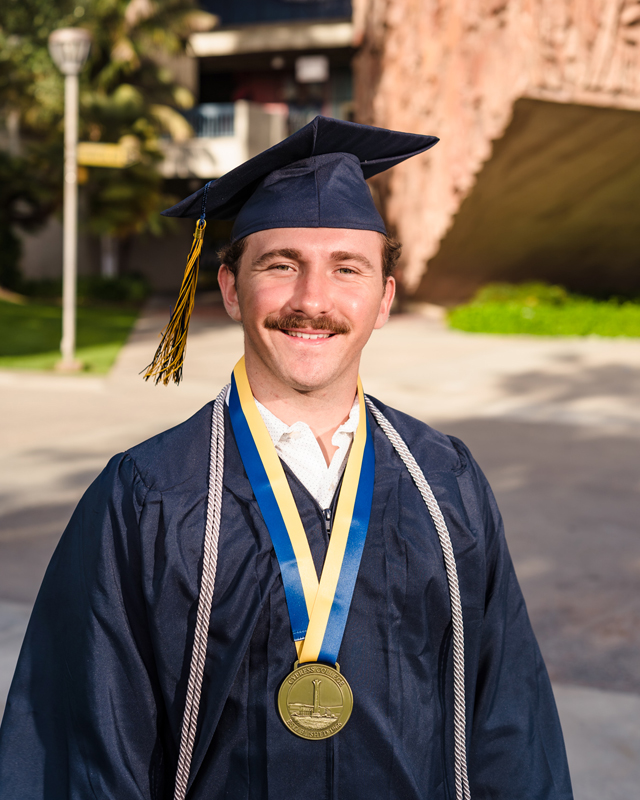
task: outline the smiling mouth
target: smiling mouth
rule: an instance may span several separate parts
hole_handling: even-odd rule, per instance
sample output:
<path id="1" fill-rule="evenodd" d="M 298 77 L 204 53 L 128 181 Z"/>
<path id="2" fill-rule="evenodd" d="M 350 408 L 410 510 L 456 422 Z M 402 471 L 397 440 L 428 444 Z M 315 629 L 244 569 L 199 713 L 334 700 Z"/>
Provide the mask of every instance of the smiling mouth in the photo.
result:
<path id="1" fill-rule="evenodd" d="M 295 331 L 283 330 L 282 332 L 291 337 L 313 340 L 327 339 L 332 337 L 335 334 L 327 333 L 306 333 Z"/>

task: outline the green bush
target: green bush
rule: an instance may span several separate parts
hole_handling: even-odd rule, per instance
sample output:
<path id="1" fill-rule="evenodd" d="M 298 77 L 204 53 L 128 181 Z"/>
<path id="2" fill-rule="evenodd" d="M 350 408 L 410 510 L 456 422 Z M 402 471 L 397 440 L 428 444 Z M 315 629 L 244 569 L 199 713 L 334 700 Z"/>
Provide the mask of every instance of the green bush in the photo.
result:
<path id="1" fill-rule="evenodd" d="M 110 303 L 139 303 L 145 300 L 150 292 L 150 287 L 146 279 L 139 275 L 129 275 L 117 278 L 110 278 L 94 277 L 79 279 L 78 290 L 79 295 L 82 299 Z"/>
<path id="2" fill-rule="evenodd" d="M 450 327 L 465 331 L 482 333 L 566 336 L 585 336 L 589 335 L 608 336 L 640 337 L 640 302 L 622 301 L 615 299 L 603 301 L 572 294 L 562 287 L 540 283 L 513 284 L 489 284 L 479 290 L 471 302 L 453 309 L 447 314 Z"/>
<path id="3" fill-rule="evenodd" d="M 32 298 L 50 300 L 61 299 L 62 295 L 62 279 L 40 279 L 38 280 L 28 280 L 23 283 L 21 289 L 21 293 L 27 297 Z"/>
<path id="4" fill-rule="evenodd" d="M 134 274 L 116 278 L 88 277 L 82 277 L 78 279 L 77 290 L 78 302 L 83 303 L 88 302 L 110 304 L 141 304 L 149 295 L 151 290 L 148 282 L 143 276 Z M 62 295 L 62 280 L 43 279 L 36 281 L 28 281 L 23 288 L 23 293 L 29 297 L 41 299 L 60 299 Z"/>
<path id="5" fill-rule="evenodd" d="M 493 303 L 512 303 L 529 306 L 546 305 L 561 306 L 570 301 L 571 296 L 564 287 L 540 282 L 529 282 L 521 284 L 495 283 L 484 286 L 476 294 L 472 302 L 476 304 Z"/>

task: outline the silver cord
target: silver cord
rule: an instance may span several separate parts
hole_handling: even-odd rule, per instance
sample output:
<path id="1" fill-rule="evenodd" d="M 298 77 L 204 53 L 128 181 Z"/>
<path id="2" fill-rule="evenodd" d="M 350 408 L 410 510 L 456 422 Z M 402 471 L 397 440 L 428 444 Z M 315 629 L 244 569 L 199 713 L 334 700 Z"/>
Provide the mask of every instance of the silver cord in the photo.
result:
<path id="1" fill-rule="evenodd" d="M 436 499 L 421 469 L 402 438 L 391 424 L 369 398 L 365 397 L 368 408 L 406 466 L 428 509 L 436 528 L 444 560 L 449 589 L 452 618 L 453 640 L 454 702 L 454 764 L 456 800 L 470 800 L 470 790 L 468 780 L 466 757 L 466 711 L 465 688 L 464 636 L 462 609 L 456 564 L 450 537 L 445 521 Z"/>
<path id="2" fill-rule="evenodd" d="M 229 388 L 228 384 L 217 397 L 213 407 L 208 501 L 204 545 L 203 565 L 196 624 L 182 729 L 174 795 L 174 800 L 185 800 L 196 732 L 207 645 L 208 631 L 215 580 L 222 504 L 222 487 L 224 467 L 224 404 Z M 464 661 L 464 634 L 461 603 L 455 559 L 447 526 L 436 499 L 423 473 L 400 435 L 369 398 L 365 397 L 367 406 L 405 465 L 419 490 L 436 528 L 443 554 L 449 589 L 452 616 L 454 687 L 454 765 L 456 792 L 456 800 L 470 800 L 466 758 L 466 715 Z"/>
<path id="3" fill-rule="evenodd" d="M 183 720 L 174 794 L 174 800 L 185 800 L 187 791 L 194 743 L 196 734 L 201 691 L 205 665 L 209 625 L 215 581 L 218 552 L 218 545 L 221 519 L 224 464 L 224 404 L 229 386 L 225 386 L 215 400 L 212 413 L 208 499 L 201 584 L 198 602 L 196 625 Z"/>

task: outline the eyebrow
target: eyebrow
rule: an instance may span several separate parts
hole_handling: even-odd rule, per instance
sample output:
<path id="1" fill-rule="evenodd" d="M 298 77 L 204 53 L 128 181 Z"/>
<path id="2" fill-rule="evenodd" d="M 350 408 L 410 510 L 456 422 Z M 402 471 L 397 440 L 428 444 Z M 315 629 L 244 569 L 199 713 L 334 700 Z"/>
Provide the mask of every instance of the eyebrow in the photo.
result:
<path id="1" fill-rule="evenodd" d="M 290 248 L 283 248 L 270 251 L 264 253 L 252 262 L 252 266 L 255 267 L 261 266 L 272 259 L 280 257 L 302 262 L 303 258 L 302 253 L 298 250 Z"/>
<path id="2" fill-rule="evenodd" d="M 331 259 L 336 262 L 341 261 L 354 261 L 372 270 L 375 268 L 370 261 L 362 254 L 346 251 L 335 251 L 331 253 Z"/>

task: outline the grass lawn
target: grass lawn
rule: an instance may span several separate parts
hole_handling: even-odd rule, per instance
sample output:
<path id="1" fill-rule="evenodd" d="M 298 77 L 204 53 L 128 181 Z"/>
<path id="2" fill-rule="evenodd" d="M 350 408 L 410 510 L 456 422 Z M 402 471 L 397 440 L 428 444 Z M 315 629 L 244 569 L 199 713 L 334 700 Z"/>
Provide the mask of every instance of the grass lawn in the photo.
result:
<path id="1" fill-rule="evenodd" d="M 60 359 L 60 343 L 62 323 L 62 311 L 59 305 L 34 301 L 24 304 L 15 304 L 0 300 L 0 368 L 40 370 L 51 370 Z M 79 307 L 77 313 L 77 359 L 82 362 L 86 373 L 101 374 L 108 372 L 138 316 L 137 309 L 104 307 Z"/>
<path id="2" fill-rule="evenodd" d="M 538 284 L 526 284 L 511 286 L 504 284 L 494 284 L 483 288 L 470 303 L 456 307 L 448 313 L 449 326 L 463 331 L 483 333 L 564 336 L 581 336 L 594 335 L 610 337 L 640 337 L 640 302 L 599 301 L 589 298 L 570 294 L 560 287 Z"/>

